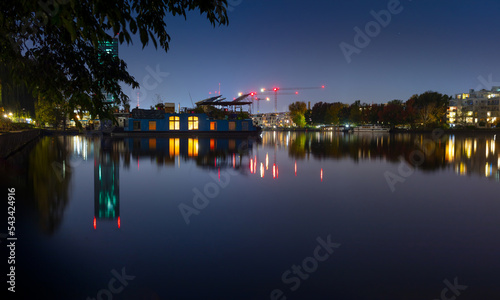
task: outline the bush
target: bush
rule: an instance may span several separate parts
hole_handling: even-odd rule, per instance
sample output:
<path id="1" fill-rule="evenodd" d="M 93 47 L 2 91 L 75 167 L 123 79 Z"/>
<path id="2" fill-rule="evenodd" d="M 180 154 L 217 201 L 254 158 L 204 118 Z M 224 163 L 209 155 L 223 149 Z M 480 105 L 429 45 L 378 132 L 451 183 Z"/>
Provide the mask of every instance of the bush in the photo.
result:
<path id="1" fill-rule="evenodd" d="M 13 126 L 11 121 L 9 119 L 3 118 L 0 117 L 0 131 L 8 131 L 12 130 Z"/>

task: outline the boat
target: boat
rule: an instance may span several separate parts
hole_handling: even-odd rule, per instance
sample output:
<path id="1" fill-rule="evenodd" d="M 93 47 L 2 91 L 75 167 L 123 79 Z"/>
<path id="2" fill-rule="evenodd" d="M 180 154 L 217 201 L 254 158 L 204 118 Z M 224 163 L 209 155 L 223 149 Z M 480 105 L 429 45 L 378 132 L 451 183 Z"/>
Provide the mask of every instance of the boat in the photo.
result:
<path id="1" fill-rule="evenodd" d="M 353 128 L 353 132 L 372 132 L 374 133 L 379 132 L 381 133 L 390 131 L 390 128 L 381 126 L 380 125 L 376 125 L 366 124 L 368 125 L 364 125 L 358 126 Z"/>
<path id="2" fill-rule="evenodd" d="M 140 135 L 155 136 L 167 135 L 170 136 L 184 136 L 188 135 L 205 136 L 246 136 L 257 135 L 261 133 L 261 128 L 254 125 L 252 119 L 244 119 L 232 118 L 226 115 L 223 119 L 210 118 L 207 113 L 169 113 L 159 110 L 148 110 L 136 108 L 131 111 L 130 116 L 124 125 L 124 130 L 121 132 L 115 132 L 110 135 L 115 136 L 142 136 Z"/>

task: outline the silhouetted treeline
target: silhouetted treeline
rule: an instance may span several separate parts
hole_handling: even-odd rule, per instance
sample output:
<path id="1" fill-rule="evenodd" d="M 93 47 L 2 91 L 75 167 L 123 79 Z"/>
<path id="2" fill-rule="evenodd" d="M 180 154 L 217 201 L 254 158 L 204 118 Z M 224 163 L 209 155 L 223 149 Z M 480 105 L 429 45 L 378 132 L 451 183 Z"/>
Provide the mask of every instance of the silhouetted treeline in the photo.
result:
<path id="1" fill-rule="evenodd" d="M 397 125 L 407 125 L 413 128 L 424 127 L 443 127 L 446 123 L 446 111 L 450 97 L 436 92 L 429 91 L 419 95 L 415 95 L 405 102 L 401 100 L 392 100 L 385 104 L 371 104 L 363 103 L 359 100 L 350 105 L 339 102 L 330 103 L 324 102 L 318 102 L 309 110 L 305 114 L 305 118 L 309 125 L 318 125 L 322 124 L 331 125 L 342 125 L 349 124 L 353 125 L 370 124 L 378 124 L 387 125 L 393 127 Z"/>

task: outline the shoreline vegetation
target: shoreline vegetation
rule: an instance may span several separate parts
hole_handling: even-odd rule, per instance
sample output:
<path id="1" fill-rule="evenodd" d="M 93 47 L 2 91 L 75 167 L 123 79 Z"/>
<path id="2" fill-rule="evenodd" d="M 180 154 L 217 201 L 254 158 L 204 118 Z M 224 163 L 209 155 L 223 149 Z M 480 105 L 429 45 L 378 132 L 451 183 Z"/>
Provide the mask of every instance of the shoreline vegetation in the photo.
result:
<path id="1" fill-rule="evenodd" d="M 420 129 L 418 128 L 414 129 L 399 129 L 393 128 L 395 129 L 391 129 L 389 133 L 411 133 L 420 134 L 431 133 L 437 129 L 441 130 L 446 134 L 471 133 L 500 133 L 500 128 L 471 128 L 449 129 L 434 128 Z M 263 128 L 262 131 L 280 131 L 303 132 L 336 132 L 340 133 L 343 131 L 330 131 L 312 127 L 313 128 Z M 382 134 L 380 133 L 361 133 L 364 134 Z"/>

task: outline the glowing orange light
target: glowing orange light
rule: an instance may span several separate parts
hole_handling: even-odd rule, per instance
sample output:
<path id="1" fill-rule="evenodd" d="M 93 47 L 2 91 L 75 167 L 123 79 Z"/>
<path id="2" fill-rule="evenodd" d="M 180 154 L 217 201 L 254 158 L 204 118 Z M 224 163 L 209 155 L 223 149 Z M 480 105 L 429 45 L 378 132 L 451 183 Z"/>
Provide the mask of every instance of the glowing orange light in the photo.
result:
<path id="1" fill-rule="evenodd" d="M 323 180 L 323 169 L 321 168 L 320 176 L 321 180 L 322 183 Z"/>
<path id="2" fill-rule="evenodd" d="M 265 173 L 264 169 L 264 165 L 262 162 L 260 165 L 260 172 L 261 178 L 264 178 Z"/>
<path id="3" fill-rule="evenodd" d="M 122 227 L 121 226 L 121 221 L 119 216 L 118 218 L 118 222 L 117 220 L 118 228 Z"/>
<path id="4" fill-rule="evenodd" d="M 251 174 L 255 173 L 253 171 L 253 159 L 250 159 L 250 170 Z"/>
<path id="5" fill-rule="evenodd" d="M 235 168 L 235 155 L 233 152 L 233 168 Z"/>
<path id="6" fill-rule="evenodd" d="M 276 166 L 277 165 L 273 164 L 273 179 L 277 178 L 276 177 Z"/>
<path id="7" fill-rule="evenodd" d="M 96 219 L 94 215 L 93 224 L 95 230 L 96 228 Z"/>
<path id="8" fill-rule="evenodd" d="M 295 168 L 294 166 L 295 172 L 295 176 L 297 176 L 297 163 L 295 160 Z"/>

